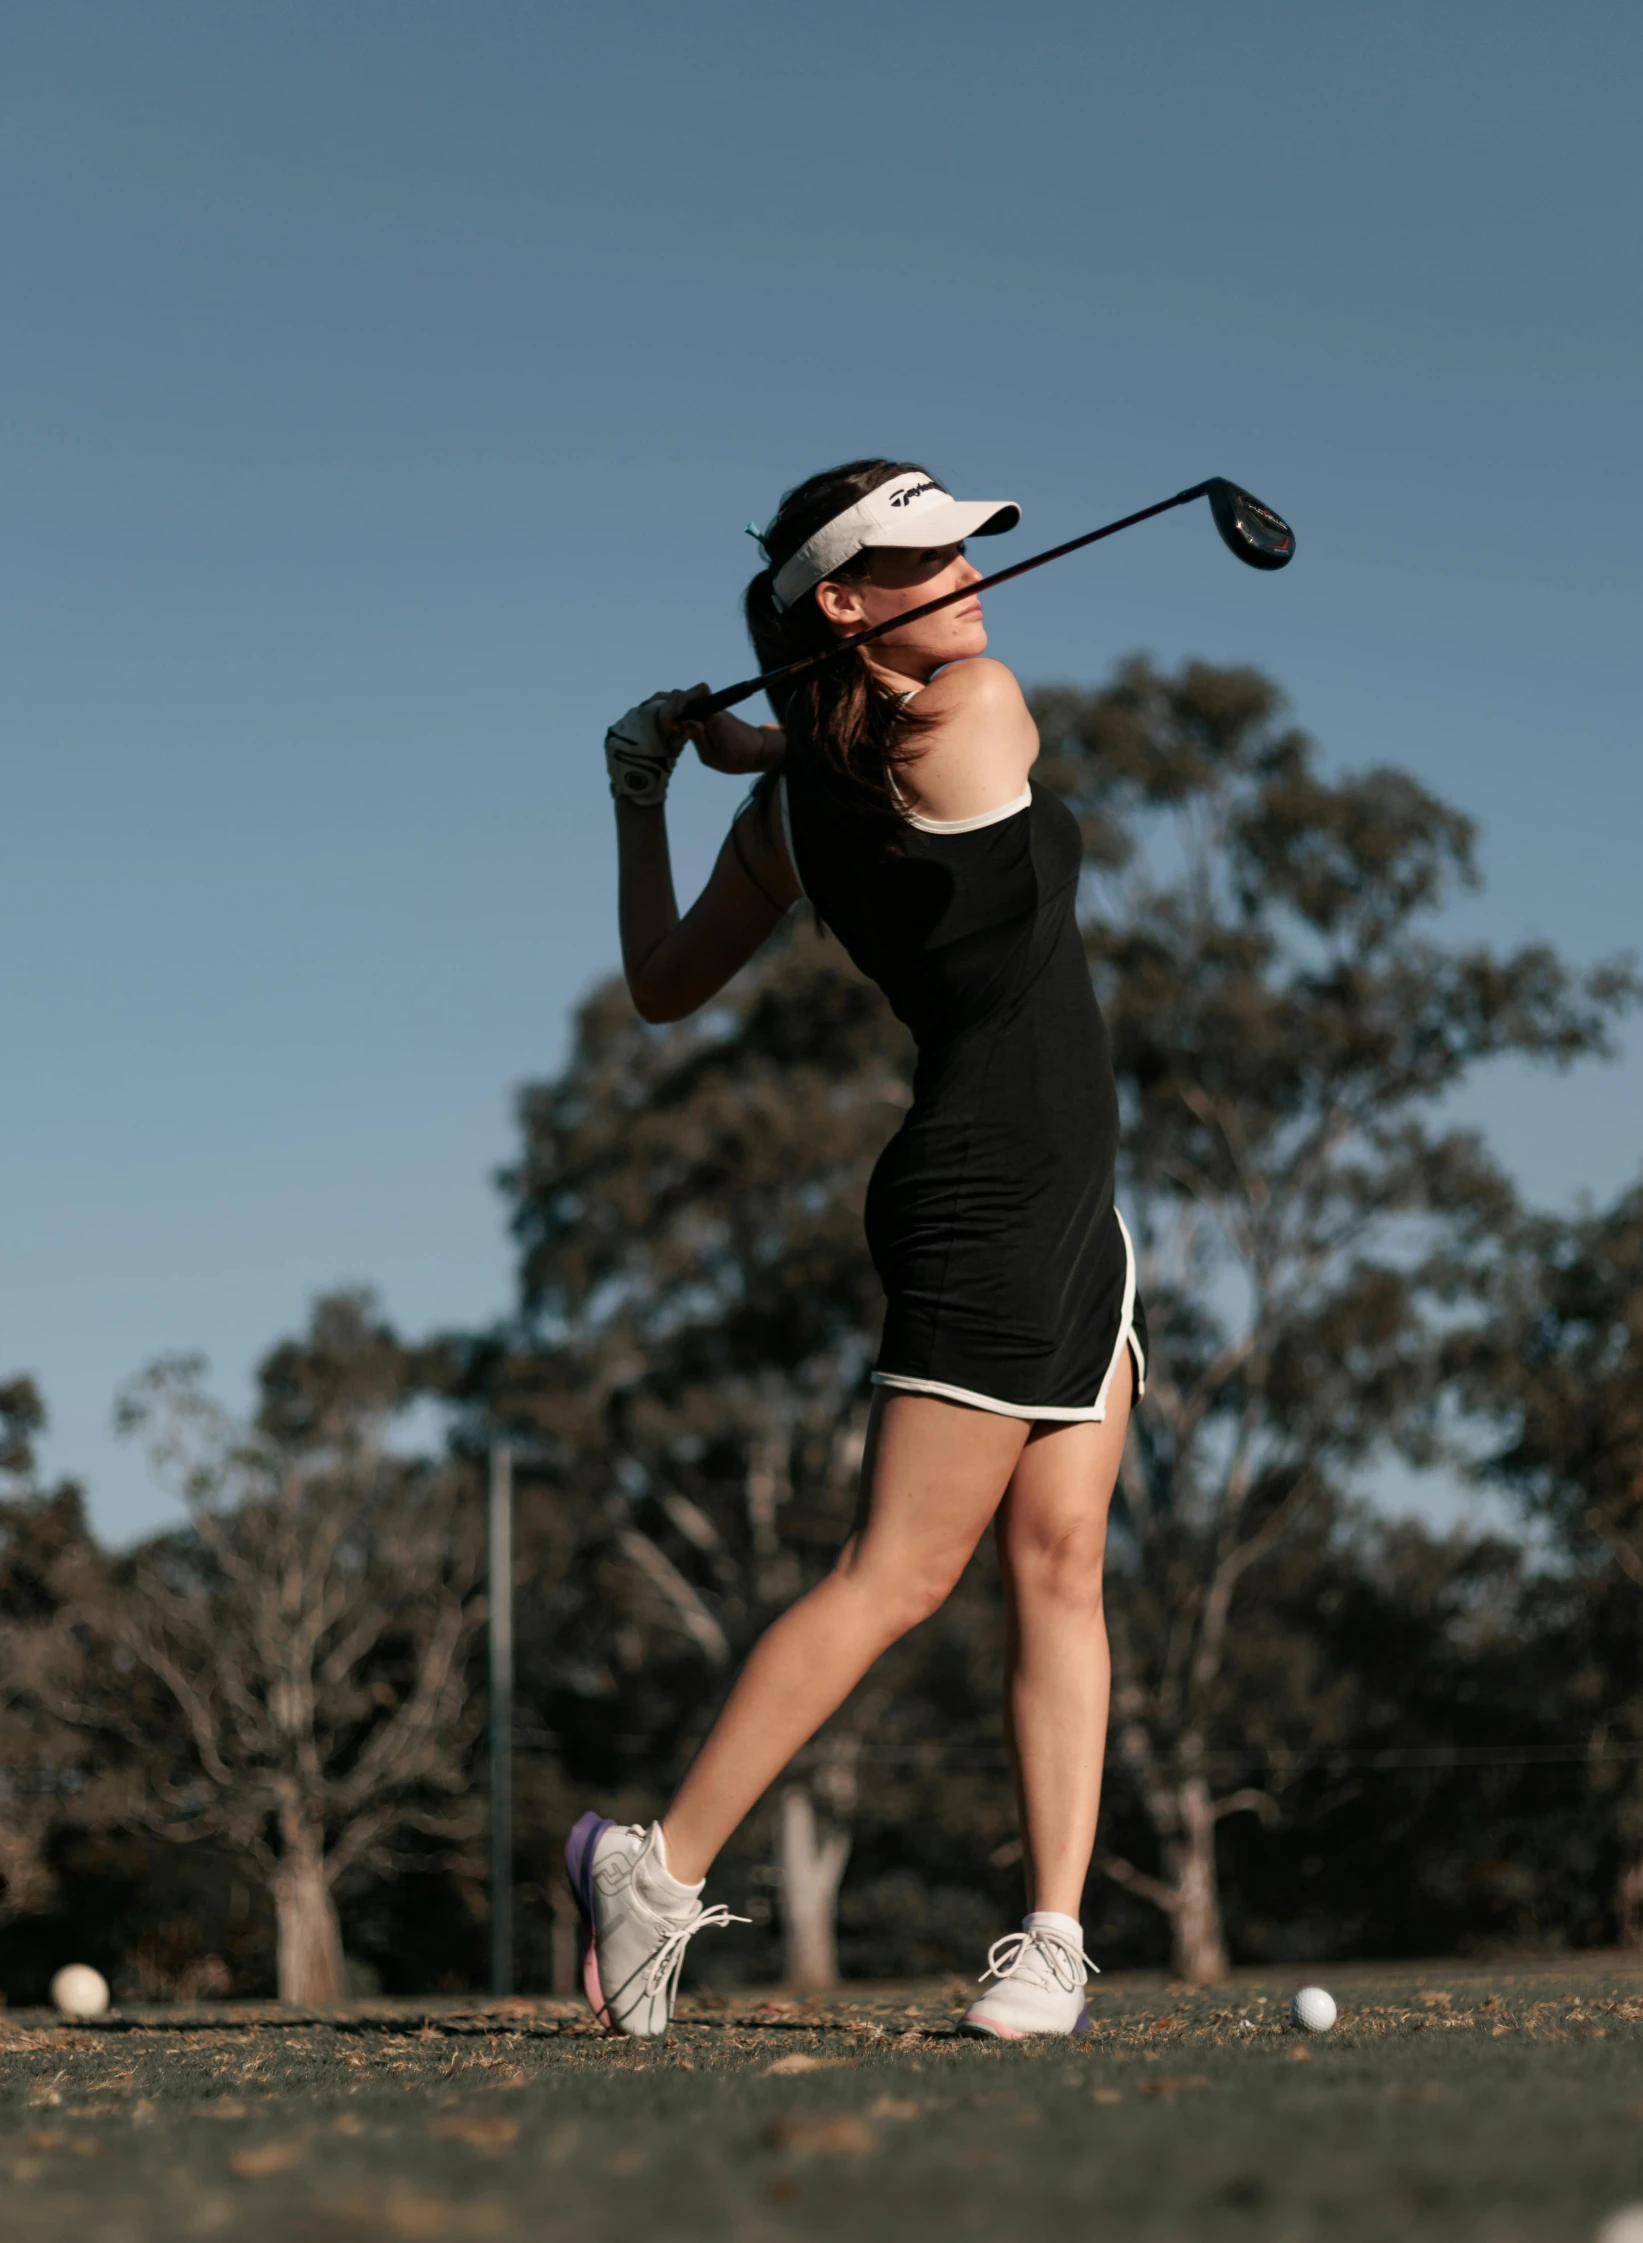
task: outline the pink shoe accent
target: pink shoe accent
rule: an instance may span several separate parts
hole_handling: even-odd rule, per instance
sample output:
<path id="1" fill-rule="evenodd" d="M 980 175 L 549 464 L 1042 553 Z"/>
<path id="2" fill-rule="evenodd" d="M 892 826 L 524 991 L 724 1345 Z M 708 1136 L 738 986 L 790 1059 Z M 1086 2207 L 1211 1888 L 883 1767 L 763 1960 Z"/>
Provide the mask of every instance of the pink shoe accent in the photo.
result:
<path id="1" fill-rule="evenodd" d="M 583 1991 L 595 2018 L 608 2031 L 615 2032 L 606 2007 L 598 1971 L 592 1879 L 593 1852 L 604 1831 L 612 1826 L 608 1819 L 589 1811 L 580 1818 L 572 1830 L 566 1848 L 567 1877 L 588 1937 L 582 1973 Z"/>
<path id="2" fill-rule="evenodd" d="M 961 2029 L 977 2037 L 993 2037 L 1015 2041 L 1031 2037 L 1024 2032 L 985 2021 L 974 2021 L 970 2012 L 966 2014 L 961 2023 Z"/>
<path id="3" fill-rule="evenodd" d="M 609 2031 L 613 2031 L 603 1997 L 594 1944 L 590 1941 L 583 1961 L 582 1980 L 584 1993 L 595 2019 Z"/>
<path id="4" fill-rule="evenodd" d="M 960 2030 L 976 2037 L 994 2037 L 1015 2041 L 1038 2036 L 984 2021 L 974 2021 L 972 2013 L 967 2012 L 960 2023 Z M 1071 2037 L 1087 2037 L 1094 2031 L 1088 2007 L 1084 2006 L 1071 2030 Z"/>

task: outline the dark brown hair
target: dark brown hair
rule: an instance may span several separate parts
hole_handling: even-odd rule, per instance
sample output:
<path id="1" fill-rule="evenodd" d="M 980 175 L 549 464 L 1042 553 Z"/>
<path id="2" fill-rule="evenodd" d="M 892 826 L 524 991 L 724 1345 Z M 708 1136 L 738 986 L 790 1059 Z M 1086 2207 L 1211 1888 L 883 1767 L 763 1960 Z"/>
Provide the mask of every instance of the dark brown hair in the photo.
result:
<path id="1" fill-rule="evenodd" d="M 911 759 L 918 721 L 873 673 L 860 650 L 771 690 L 770 700 L 789 738 L 814 746 L 836 776 L 851 807 L 886 826 L 900 826 L 903 816 L 894 782 L 895 771 Z M 774 574 L 825 524 L 897 475 L 928 472 L 916 463 L 867 458 L 825 470 L 787 492 L 761 542 L 769 564 L 747 584 L 743 611 L 761 671 L 834 645 L 836 636 L 809 589 L 785 610 L 777 609 L 773 587 Z M 871 571 L 871 551 L 864 551 L 828 574 L 832 580 L 860 579 Z"/>

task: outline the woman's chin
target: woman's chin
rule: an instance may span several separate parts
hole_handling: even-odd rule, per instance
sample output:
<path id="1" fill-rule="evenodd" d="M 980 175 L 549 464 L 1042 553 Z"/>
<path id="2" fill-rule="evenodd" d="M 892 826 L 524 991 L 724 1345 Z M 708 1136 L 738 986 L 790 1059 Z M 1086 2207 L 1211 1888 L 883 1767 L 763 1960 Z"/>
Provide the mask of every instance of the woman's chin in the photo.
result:
<path id="1" fill-rule="evenodd" d="M 943 634 L 939 645 L 932 644 L 919 650 L 940 664 L 976 657 L 984 653 L 988 645 L 988 634 L 983 626 L 978 622 L 964 625 Z"/>
<path id="2" fill-rule="evenodd" d="M 984 654 L 988 645 L 987 631 L 979 621 L 951 629 L 938 635 L 921 633 L 915 638 L 910 631 L 905 640 L 897 636 L 888 637 L 881 643 L 886 653 L 917 657 L 937 667 Z"/>

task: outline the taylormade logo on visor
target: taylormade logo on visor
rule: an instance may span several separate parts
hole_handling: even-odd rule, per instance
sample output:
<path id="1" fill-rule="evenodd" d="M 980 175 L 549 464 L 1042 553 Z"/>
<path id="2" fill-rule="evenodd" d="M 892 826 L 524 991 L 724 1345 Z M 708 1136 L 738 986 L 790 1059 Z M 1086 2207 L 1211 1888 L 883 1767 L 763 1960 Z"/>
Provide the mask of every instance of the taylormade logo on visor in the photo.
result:
<path id="1" fill-rule="evenodd" d="M 783 610 L 865 549 L 878 546 L 916 548 L 960 543 L 971 536 L 991 534 L 1014 528 L 1021 511 L 1013 502 L 960 502 L 927 476 L 912 474 L 892 479 L 824 525 L 775 572 L 772 588 L 777 606 Z"/>

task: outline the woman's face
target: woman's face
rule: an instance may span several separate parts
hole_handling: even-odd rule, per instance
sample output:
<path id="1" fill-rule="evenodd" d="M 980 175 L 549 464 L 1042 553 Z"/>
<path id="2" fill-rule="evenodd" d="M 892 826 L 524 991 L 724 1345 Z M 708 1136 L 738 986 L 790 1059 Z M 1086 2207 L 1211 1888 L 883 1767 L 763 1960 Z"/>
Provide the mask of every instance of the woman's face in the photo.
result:
<path id="1" fill-rule="evenodd" d="M 868 573 L 860 578 L 824 580 L 816 589 L 817 604 L 838 637 L 849 636 L 980 580 L 982 573 L 969 561 L 961 544 L 921 549 L 873 548 Z M 983 654 L 987 645 L 980 598 L 957 601 L 935 614 L 884 634 L 866 654 L 899 674 L 926 677 L 942 664 Z"/>

